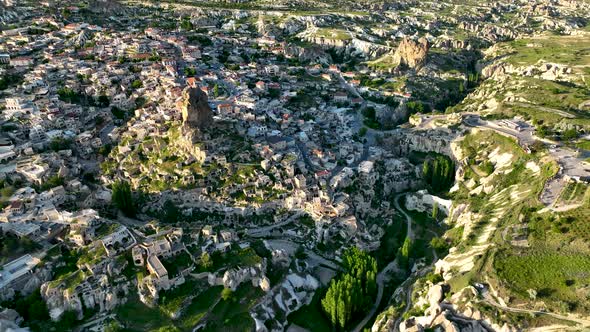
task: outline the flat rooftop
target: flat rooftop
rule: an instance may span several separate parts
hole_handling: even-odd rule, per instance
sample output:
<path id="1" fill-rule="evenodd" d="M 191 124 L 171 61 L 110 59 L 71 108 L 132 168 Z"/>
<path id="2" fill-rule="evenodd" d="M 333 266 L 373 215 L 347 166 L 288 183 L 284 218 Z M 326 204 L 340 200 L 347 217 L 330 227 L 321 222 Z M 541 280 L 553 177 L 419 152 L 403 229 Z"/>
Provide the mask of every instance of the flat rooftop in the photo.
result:
<path id="1" fill-rule="evenodd" d="M 167 271 L 157 256 L 153 255 L 149 257 L 148 258 L 148 264 L 159 279 L 167 275 Z"/>
<path id="2" fill-rule="evenodd" d="M 40 261 L 39 259 L 28 254 L 23 256 L 4 265 L 0 271 L 0 290 L 6 286 L 13 281 L 23 276 L 31 271 Z"/>

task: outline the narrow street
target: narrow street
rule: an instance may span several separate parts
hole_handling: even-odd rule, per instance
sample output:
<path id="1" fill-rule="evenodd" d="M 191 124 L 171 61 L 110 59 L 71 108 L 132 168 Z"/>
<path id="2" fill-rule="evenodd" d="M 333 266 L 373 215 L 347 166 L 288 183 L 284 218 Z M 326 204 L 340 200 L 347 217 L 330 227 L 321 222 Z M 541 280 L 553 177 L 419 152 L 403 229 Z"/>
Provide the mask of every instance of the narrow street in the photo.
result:
<path id="1" fill-rule="evenodd" d="M 261 237 L 268 236 L 272 230 L 282 227 L 291 223 L 304 214 L 304 211 L 298 210 L 293 215 L 281 222 L 268 226 L 252 229 L 248 229 L 245 234 L 252 237 Z"/>

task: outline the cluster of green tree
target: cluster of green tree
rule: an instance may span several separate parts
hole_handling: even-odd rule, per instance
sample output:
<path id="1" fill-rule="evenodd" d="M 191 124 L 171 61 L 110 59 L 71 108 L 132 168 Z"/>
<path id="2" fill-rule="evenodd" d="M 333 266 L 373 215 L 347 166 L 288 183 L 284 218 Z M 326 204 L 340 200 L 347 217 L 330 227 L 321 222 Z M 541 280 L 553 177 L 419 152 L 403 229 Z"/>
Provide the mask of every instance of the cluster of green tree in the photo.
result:
<path id="1" fill-rule="evenodd" d="M 2 125 L 0 129 L 1 132 L 10 132 L 14 131 L 18 129 L 18 126 L 14 123 L 7 123 L 3 125 Z"/>
<path id="2" fill-rule="evenodd" d="M 437 155 L 433 158 L 430 158 L 425 161 L 423 165 L 423 178 L 431 190 L 436 193 L 448 190 L 454 181 L 455 170 L 453 161 L 449 157 L 442 155 Z"/>
<path id="3" fill-rule="evenodd" d="M 367 134 L 368 130 L 368 128 L 367 127 L 363 127 L 359 129 L 358 135 L 359 137 L 363 137 Z"/>
<path id="4" fill-rule="evenodd" d="M 300 118 L 301 119 L 305 121 L 314 121 L 316 119 L 314 115 L 310 113 L 305 113 L 301 115 Z"/>
<path id="5" fill-rule="evenodd" d="M 323 309 L 336 329 L 343 330 L 351 321 L 355 317 L 369 308 L 372 302 L 372 298 L 375 294 L 377 289 L 376 281 L 377 269 L 377 263 L 375 259 L 359 249 L 354 247 L 345 251 L 343 255 L 343 265 L 344 273 L 336 280 L 332 281 L 329 288 L 321 302 Z"/>
<path id="6" fill-rule="evenodd" d="M 60 100 L 70 103 L 79 103 L 82 98 L 81 94 L 76 92 L 70 88 L 68 87 L 61 87 L 57 92 Z"/>
<path id="7" fill-rule="evenodd" d="M 571 129 L 567 129 L 559 134 L 559 139 L 566 142 L 569 141 L 575 140 L 576 139 L 580 136 L 580 132 L 574 128 L 569 128 Z"/>
<path id="8" fill-rule="evenodd" d="M 13 308 L 21 315 L 24 320 L 28 322 L 37 321 L 47 321 L 49 318 L 49 312 L 45 302 L 42 298 L 39 289 L 38 289 L 31 294 L 25 297 L 20 296 L 20 294 L 16 295 L 13 301 Z"/>
<path id="9" fill-rule="evenodd" d="M 119 180 L 112 184 L 112 200 L 115 206 L 125 214 L 126 216 L 131 217 L 135 216 L 136 212 L 136 206 L 132 194 L 130 184 L 126 181 Z"/>
<path id="10" fill-rule="evenodd" d="M 442 255 L 451 248 L 451 244 L 441 237 L 435 237 L 431 239 L 430 244 L 430 245 L 438 254 Z"/>
<path id="11" fill-rule="evenodd" d="M 391 96 L 382 97 L 370 95 L 363 96 L 363 97 L 368 100 L 376 103 L 385 104 L 393 108 L 396 108 L 400 103 L 395 97 Z"/>
<path id="12" fill-rule="evenodd" d="M 119 108 L 115 106 L 112 106 L 111 108 L 111 112 L 115 118 L 120 119 L 120 120 L 125 119 L 127 113 Z"/>
<path id="13" fill-rule="evenodd" d="M 63 313 L 61 318 L 58 322 L 54 323 L 50 321 L 49 311 L 45 302 L 41 296 L 39 288 L 31 294 L 25 297 L 21 296 L 18 292 L 12 300 L 1 304 L 2 307 L 10 308 L 16 310 L 24 320 L 24 325 L 34 331 L 51 330 L 70 331 L 75 325 L 77 320 L 75 311 L 67 311 Z"/>
<path id="14" fill-rule="evenodd" d="M 467 84 L 467 88 L 470 89 L 475 88 L 478 84 L 480 80 L 480 78 L 479 73 L 475 72 L 476 73 L 470 73 L 468 76 Z"/>
<path id="15" fill-rule="evenodd" d="M 267 93 L 269 97 L 274 99 L 279 97 L 281 92 L 281 90 L 279 89 L 274 89 L 270 88 L 272 89 L 268 89 L 268 93 Z"/>
<path id="16" fill-rule="evenodd" d="M 112 144 L 108 143 L 99 148 L 98 153 L 103 156 L 106 157 L 109 155 L 112 150 L 113 147 Z"/>
<path id="17" fill-rule="evenodd" d="M 146 97 L 140 96 L 136 98 L 135 103 L 135 107 L 137 108 L 141 108 L 147 104 L 148 103 L 148 99 Z"/>
<path id="18" fill-rule="evenodd" d="M 495 168 L 493 163 L 491 161 L 487 160 L 486 160 L 479 165 L 480 170 L 484 172 L 487 176 L 488 175 L 494 172 Z"/>
<path id="19" fill-rule="evenodd" d="M 87 54 L 81 57 L 83 58 L 81 59 L 89 61 L 94 61 L 96 60 L 96 56 L 93 54 Z"/>
<path id="20" fill-rule="evenodd" d="M 227 63 L 223 64 L 225 65 L 227 69 L 231 70 L 236 71 L 240 69 L 240 65 L 236 63 Z"/>
<path id="21" fill-rule="evenodd" d="M 162 60 L 162 57 L 155 52 L 153 52 L 149 58 L 148 59 L 148 60 L 153 62 L 157 62 Z"/>
<path id="22" fill-rule="evenodd" d="M 194 27 L 192 23 L 188 17 L 181 19 L 180 27 L 184 30 L 189 31 L 193 29 Z"/>
<path id="23" fill-rule="evenodd" d="M 61 137 L 55 137 L 50 141 L 49 145 L 49 149 L 50 149 L 56 152 L 58 151 L 70 149 L 72 145 L 73 141 L 70 139 L 65 138 Z"/>
<path id="24" fill-rule="evenodd" d="M 364 119 L 363 123 L 368 127 L 374 129 L 379 129 L 382 125 L 377 121 L 376 116 L 376 111 L 374 107 L 366 107 L 362 112 Z"/>
<path id="25" fill-rule="evenodd" d="M 383 267 L 396 258 L 396 256 L 404 242 L 406 230 L 405 229 L 406 223 L 396 218 L 392 223 L 383 228 L 385 231 L 380 240 L 380 247 L 372 254 L 378 260 L 378 266 Z M 384 222 L 382 218 L 376 218 L 372 224 L 383 224 Z"/>
<path id="26" fill-rule="evenodd" d="M 459 88 L 457 89 L 447 90 L 445 96 L 434 103 L 434 108 L 438 110 L 447 110 L 447 108 L 451 107 L 459 103 L 464 99 L 468 92 L 465 89 L 465 83 L 462 81 L 458 83 Z"/>
<path id="27" fill-rule="evenodd" d="M 27 29 L 27 34 L 32 35 L 40 35 L 44 34 L 48 32 L 47 30 L 35 27 L 31 27 Z"/>
<path id="28" fill-rule="evenodd" d="M 564 142 L 575 140 L 580 136 L 580 132 L 573 128 L 567 129 L 563 131 L 559 131 L 547 125 L 543 124 L 542 120 L 536 122 L 536 135 L 542 138 L 551 137 L 557 140 L 566 141 Z"/>
<path id="29" fill-rule="evenodd" d="M 6 180 L 0 180 L 0 208 L 3 208 L 8 205 L 8 202 L 10 198 L 13 194 L 15 190 L 15 183 L 12 181 L 10 182 Z M 21 185 L 18 183 L 16 183 L 16 185 Z M 21 181 L 20 179 L 19 182 Z"/>
<path id="30" fill-rule="evenodd" d="M 64 185 L 65 182 L 63 177 L 62 177 L 58 175 L 55 175 L 50 177 L 45 181 L 41 184 L 39 188 L 41 192 L 54 188 L 58 186 Z"/>
<path id="31" fill-rule="evenodd" d="M 54 25 L 47 23 L 46 24 L 38 25 L 35 24 L 27 29 L 27 34 L 32 35 L 41 35 L 49 32 L 58 30 L 58 28 Z"/>
<path id="32" fill-rule="evenodd" d="M 220 93 L 218 84 L 215 84 L 213 87 L 213 95 L 215 98 L 219 97 Z"/>
<path id="33" fill-rule="evenodd" d="M 406 237 L 403 244 L 397 254 L 399 266 L 409 271 L 410 268 L 414 265 L 415 261 L 426 256 L 426 249 L 428 244 L 425 240 L 419 239 L 411 240 L 410 238 Z"/>
<path id="34" fill-rule="evenodd" d="M 214 264 L 213 259 L 207 252 L 203 252 L 200 257 L 199 264 L 200 266 L 206 270 L 209 270 L 213 265 Z"/>
<path id="35" fill-rule="evenodd" d="M 134 80 L 131 85 L 131 86 L 133 89 L 137 89 L 143 87 L 143 84 L 141 80 Z"/>
<path id="36" fill-rule="evenodd" d="M 221 53 L 222 54 L 219 54 L 217 58 L 220 63 L 224 63 L 224 64 L 228 62 L 228 57 L 229 59 L 230 54 L 228 50 L 223 49 Z"/>
<path id="37" fill-rule="evenodd" d="M 335 48 L 331 48 L 326 51 L 331 57 L 332 59 L 332 63 L 339 64 L 340 64 L 344 63 L 345 59 L 345 52 L 342 51 Z"/>
<path id="38" fill-rule="evenodd" d="M 133 73 L 140 73 L 142 71 L 142 67 L 138 65 L 133 65 L 133 64 L 128 67 L 128 70 Z"/>
<path id="39" fill-rule="evenodd" d="M 193 67 L 185 67 L 184 70 L 184 75 L 188 77 L 195 76 L 196 74 L 196 69 Z"/>
<path id="40" fill-rule="evenodd" d="M 154 28 L 159 28 L 165 30 L 175 30 L 177 27 L 177 23 L 176 21 L 168 20 L 164 17 L 160 17 L 160 19 L 155 19 L 150 22 L 150 26 Z"/>
<path id="41" fill-rule="evenodd" d="M 409 267 L 410 263 L 410 255 L 412 246 L 412 242 L 410 238 L 406 237 L 403 244 L 398 253 L 398 260 L 400 267 L 407 268 Z"/>
<path id="42" fill-rule="evenodd" d="M 529 144 L 529 148 L 533 154 L 534 153 L 540 152 L 546 150 L 546 145 L 542 142 L 538 140 L 535 140 L 530 146 Z"/>
<path id="43" fill-rule="evenodd" d="M 26 237 L 20 238 L 12 234 L 4 233 L 0 229 L 0 265 L 7 261 L 13 258 L 18 254 L 30 252 L 39 248 L 39 245 L 35 242 Z"/>
<path id="44" fill-rule="evenodd" d="M 110 100 L 108 96 L 104 95 L 100 95 L 97 99 L 97 105 L 100 107 L 108 107 L 110 104 Z"/>
<path id="45" fill-rule="evenodd" d="M 406 106 L 410 114 L 421 113 L 427 113 L 431 111 L 431 109 L 429 105 L 421 102 L 419 101 L 411 101 L 406 103 Z"/>
<path id="46" fill-rule="evenodd" d="M 204 47 L 207 46 L 212 46 L 213 44 L 212 40 L 208 37 L 207 36 L 195 34 L 196 35 L 189 35 L 187 38 L 190 44 L 191 43 L 197 43 Z"/>
<path id="47" fill-rule="evenodd" d="M 166 223 L 176 223 L 180 221 L 183 216 L 180 209 L 170 200 L 168 200 L 163 204 L 162 211 L 162 215 L 163 219 L 162 221 Z"/>

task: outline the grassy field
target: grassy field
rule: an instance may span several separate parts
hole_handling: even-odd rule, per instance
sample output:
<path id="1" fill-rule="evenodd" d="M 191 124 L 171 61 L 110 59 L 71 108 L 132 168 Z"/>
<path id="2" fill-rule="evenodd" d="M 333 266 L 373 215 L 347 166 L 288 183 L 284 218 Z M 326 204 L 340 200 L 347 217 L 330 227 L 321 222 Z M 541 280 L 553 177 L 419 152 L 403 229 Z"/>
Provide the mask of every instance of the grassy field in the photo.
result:
<path id="1" fill-rule="evenodd" d="M 560 194 L 560 201 L 566 203 L 578 203 L 583 202 L 583 200 L 590 187 L 586 184 L 578 182 L 572 182 L 565 187 Z"/>
<path id="2" fill-rule="evenodd" d="M 159 295 L 159 305 L 162 310 L 170 316 L 171 316 L 183 308 L 188 300 L 202 289 L 208 286 L 206 283 L 200 283 L 192 279 L 189 279 L 183 284 L 173 289 L 166 291 L 161 291 Z"/>
<path id="3" fill-rule="evenodd" d="M 126 303 L 118 307 L 115 311 L 116 316 L 118 321 L 122 323 L 129 331 L 154 331 L 160 328 L 173 326 L 172 320 L 157 308 L 151 308 L 140 302 L 138 298 L 130 297 Z"/>
<path id="4" fill-rule="evenodd" d="M 570 310 L 583 311 L 588 309 L 582 306 L 584 295 L 578 289 L 590 284 L 590 259 L 588 245 L 573 242 L 576 238 L 574 231 L 576 222 L 584 222 L 579 216 L 567 221 L 549 213 L 538 213 L 544 206 L 537 200 L 547 178 L 557 171 L 556 165 L 547 161 L 544 153 L 534 154 L 526 154 L 513 140 L 488 131 L 467 135 L 460 144 L 465 155 L 471 163 L 486 159 L 486 154 L 496 149 L 501 153 L 508 153 L 512 155 L 502 174 L 495 173 L 494 178 L 488 182 L 494 185 L 494 189 L 491 193 L 474 196 L 461 191 L 454 194 L 456 200 L 468 203 L 471 210 L 481 214 L 480 221 L 474 224 L 466 240 L 457 247 L 461 253 L 474 245 L 483 243 L 495 245 L 482 255 L 474 258 L 474 267 L 465 273 L 456 275 L 450 282 L 453 293 L 474 282 L 489 282 L 510 305 L 532 305 L 530 294 L 536 293 L 538 299 L 544 301 L 550 311 L 566 312 Z M 515 247 L 501 235 L 515 225 L 524 227 L 529 247 Z M 579 199 L 582 188 L 573 184 L 564 194 L 570 199 Z M 541 167 L 539 173 L 534 173 L 525 165 L 533 161 Z M 465 175 L 480 182 L 480 177 L 473 171 Z M 482 243 L 480 238 L 487 232 L 488 235 Z"/>
<path id="5" fill-rule="evenodd" d="M 523 297 L 528 297 L 530 289 L 535 290 L 538 297 L 555 302 L 561 301 L 568 304 L 568 309 L 573 311 L 578 304 L 580 292 L 587 293 L 581 289 L 590 283 L 590 256 L 574 252 L 556 252 L 551 250 L 533 249 L 532 250 L 514 251 L 509 250 L 500 252 L 494 261 L 494 266 L 502 282 L 508 287 Z"/>
<path id="6" fill-rule="evenodd" d="M 249 310 L 255 305 L 258 300 L 264 293 L 260 288 L 255 288 L 249 283 L 244 283 L 233 293 L 230 299 L 224 300 L 220 300 L 216 306 L 211 311 L 207 317 L 207 325 L 202 331 L 210 331 L 241 332 L 252 331 L 255 325 L 253 320 L 249 314 Z"/>
<path id="7" fill-rule="evenodd" d="M 223 286 L 207 287 L 201 292 L 199 287 L 196 287 L 195 283 L 187 282 L 185 287 L 181 287 L 163 294 L 161 307 L 151 308 L 140 302 L 138 298 L 130 298 L 128 302 L 118 307 L 115 311 L 118 320 L 128 331 L 154 331 L 168 327 L 183 331 L 191 331 L 206 316 L 208 312 L 219 299 Z M 169 309 L 179 310 L 180 306 L 177 306 L 175 299 L 180 299 L 185 300 L 192 293 L 200 293 L 196 296 L 184 308 L 180 317 L 174 320 L 164 313 L 165 309 Z M 210 319 L 215 323 L 215 317 L 208 317 Z M 188 296 L 178 296 L 180 292 Z M 163 298 L 167 296 L 167 300 Z"/>
<path id="8" fill-rule="evenodd" d="M 520 39 L 501 45 L 514 53 L 507 58 L 507 62 L 516 65 L 525 65 L 534 64 L 541 60 L 548 62 L 559 63 L 573 65 L 590 65 L 590 48 L 587 37 L 583 36 L 560 36 L 549 34 L 532 38 Z"/>
<path id="9" fill-rule="evenodd" d="M 180 328 L 188 331 L 193 329 L 205 316 L 208 311 L 216 302 L 220 297 L 221 292 L 223 288 L 222 285 L 208 288 L 191 301 L 190 305 L 187 306 L 177 323 Z"/>
<path id="10" fill-rule="evenodd" d="M 332 331 L 332 326 L 328 318 L 324 314 L 321 305 L 321 299 L 324 295 L 324 291 L 322 289 L 318 289 L 313 298 L 311 303 L 290 314 L 287 318 L 289 322 L 297 325 L 312 331 Z"/>
<path id="11" fill-rule="evenodd" d="M 398 66 L 400 64 L 396 62 L 395 62 L 392 54 L 387 54 L 385 55 L 372 61 L 367 62 L 367 65 L 371 68 L 372 68 L 376 70 L 389 70 L 394 68 Z"/>
<path id="12" fill-rule="evenodd" d="M 336 40 L 341 40 L 346 41 L 352 39 L 351 35 L 346 30 L 334 28 L 319 28 L 315 33 L 315 37 L 323 38 L 327 39 Z"/>
<path id="13" fill-rule="evenodd" d="M 575 197 L 576 203 L 582 203 L 582 206 L 558 214 L 559 219 L 558 220 L 559 226 L 563 227 L 567 227 L 568 234 L 571 238 L 581 240 L 588 246 L 590 252 L 590 223 L 588 222 L 590 214 L 590 190 L 588 185 L 578 184 L 571 184 L 563 191 L 568 191 L 564 194 L 570 197 Z M 582 188 L 586 188 L 585 193 L 583 196 L 579 194 Z"/>
<path id="14" fill-rule="evenodd" d="M 385 227 L 385 234 L 382 236 L 380 246 L 373 254 L 377 261 L 380 268 L 388 264 L 392 260 L 394 259 L 399 249 L 403 244 L 405 238 L 406 230 L 406 226 L 405 222 L 402 217 L 398 217 L 389 225 Z"/>
<path id="15" fill-rule="evenodd" d="M 579 149 L 588 150 L 590 150 L 590 140 L 583 140 L 576 144 L 576 145 Z"/>

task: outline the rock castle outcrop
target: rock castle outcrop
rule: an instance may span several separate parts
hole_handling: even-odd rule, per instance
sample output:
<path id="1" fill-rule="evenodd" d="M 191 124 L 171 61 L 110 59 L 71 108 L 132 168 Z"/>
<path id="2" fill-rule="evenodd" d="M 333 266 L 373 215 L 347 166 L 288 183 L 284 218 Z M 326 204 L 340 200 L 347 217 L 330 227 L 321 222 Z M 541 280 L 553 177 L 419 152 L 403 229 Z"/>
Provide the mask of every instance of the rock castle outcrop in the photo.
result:
<path id="1" fill-rule="evenodd" d="M 430 46 L 428 42 L 425 38 L 421 38 L 417 41 L 408 38 L 404 38 L 397 48 L 393 56 L 393 62 L 401 67 L 405 67 L 414 69 L 418 69 L 424 65 L 426 61 L 427 54 Z"/>
<path id="2" fill-rule="evenodd" d="M 181 102 L 179 100 L 178 106 L 182 114 L 183 124 L 191 128 L 203 129 L 212 124 L 213 120 L 212 111 L 208 103 L 207 95 L 199 88 L 188 87 L 183 90 Z"/>

